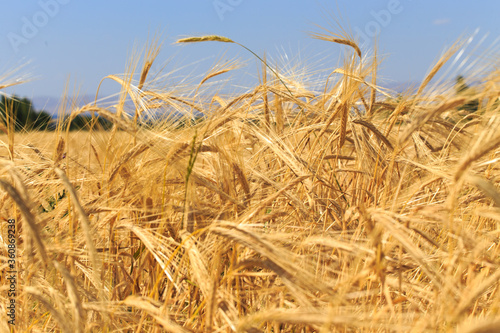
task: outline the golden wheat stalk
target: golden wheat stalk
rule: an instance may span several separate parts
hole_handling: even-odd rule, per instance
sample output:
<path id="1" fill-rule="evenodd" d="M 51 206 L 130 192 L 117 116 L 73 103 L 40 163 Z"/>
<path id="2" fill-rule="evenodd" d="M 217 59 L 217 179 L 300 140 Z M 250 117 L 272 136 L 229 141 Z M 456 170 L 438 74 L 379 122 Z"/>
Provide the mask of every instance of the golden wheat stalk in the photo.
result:
<path id="1" fill-rule="evenodd" d="M 95 282 L 101 281 L 101 285 L 97 285 L 94 287 L 99 288 L 101 297 L 105 299 L 104 295 L 104 291 L 100 274 L 102 268 L 100 263 L 94 243 L 94 237 L 90 222 L 88 217 L 79 200 L 76 192 L 73 186 L 70 182 L 64 171 L 56 167 L 54 170 L 58 176 L 61 180 L 69 194 L 75 208 L 81 220 L 81 224 L 83 229 L 91 263 L 92 263 Z"/>
<path id="2" fill-rule="evenodd" d="M 454 178 L 457 182 L 463 175 L 470 165 L 475 161 L 481 158 L 493 150 L 500 146 L 500 135 L 497 136 L 485 143 L 481 142 L 480 141 L 481 145 L 472 150 L 463 158 L 461 162 L 458 166 Z"/>
<path id="3" fill-rule="evenodd" d="M 112 183 L 114 179 L 124 165 L 132 159 L 141 154 L 148 149 L 151 145 L 151 143 L 141 143 L 139 144 L 138 144 L 128 152 L 121 157 L 117 164 L 113 169 L 110 174 L 108 181 L 110 183 Z"/>
<path id="4" fill-rule="evenodd" d="M 352 122 L 363 126 L 367 128 L 375 134 L 380 140 L 386 144 L 386 146 L 392 150 L 394 150 L 393 146 L 387 138 L 387 137 L 382 134 L 376 127 L 375 125 L 368 121 L 367 121 L 360 119 L 356 119 L 352 121 Z"/>
<path id="5" fill-rule="evenodd" d="M 86 315 L 84 311 L 74 279 L 74 278 L 68 270 L 63 265 L 56 261 L 52 262 L 56 268 L 62 275 L 65 281 L 69 298 L 72 305 L 74 309 L 74 316 L 73 316 L 75 332 L 82 332 L 82 327 L 86 325 L 84 324 Z"/>
<path id="6" fill-rule="evenodd" d="M 443 102 L 438 107 L 433 109 L 429 111 L 425 111 L 419 116 L 408 126 L 399 139 L 399 144 L 403 145 L 413 133 L 415 131 L 432 118 L 448 110 L 453 109 L 461 105 L 465 102 L 465 98 L 461 97 L 458 97 L 451 100 Z"/>
<path id="7" fill-rule="evenodd" d="M 267 67 L 271 70 L 287 90 L 289 92 L 290 96 L 294 96 L 289 88 L 278 73 L 271 68 L 263 59 L 250 49 L 245 46 L 230 39 L 229 38 L 217 35 L 206 35 L 208 36 L 193 37 L 189 37 L 177 40 L 176 43 L 191 43 L 211 41 L 230 43 L 233 43 L 240 46 L 248 51 L 258 59 Z"/>
<path id="8" fill-rule="evenodd" d="M 153 39 L 155 40 L 151 43 L 150 43 L 145 52 L 143 68 L 142 68 L 139 82 L 138 87 L 139 90 L 142 90 L 147 77 L 153 63 L 159 54 L 161 47 L 161 42 L 159 45 L 157 39 Z"/>
<path id="9" fill-rule="evenodd" d="M 37 288 L 30 286 L 25 286 L 24 291 L 29 295 L 33 297 L 43 305 L 47 309 L 50 314 L 55 320 L 59 326 L 60 330 L 65 333 L 70 333 L 75 332 L 75 329 L 81 329 L 70 325 L 68 320 L 68 316 L 64 313 L 55 308 L 52 304 L 53 299 L 47 299 Z"/>
<path id="10" fill-rule="evenodd" d="M 347 103 L 342 103 L 339 107 L 339 111 L 341 116 L 340 125 L 340 130 L 339 137 L 338 146 L 339 152 L 343 146 L 345 142 L 346 136 L 346 132 L 348 116 L 349 108 L 346 104 Z"/>
<path id="11" fill-rule="evenodd" d="M 362 54 L 361 50 L 357 44 L 354 40 L 344 38 L 340 38 L 334 35 L 334 36 L 328 34 L 312 33 L 311 34 L 312 38 L 316 39 L 335 43 L 348 46 L 354 49 L 354 50 L 360 59 L 362 58 Z"/>
<path id="12" fill-rule="evenodd" d="M 231 43 L 235 43 L 234 41 L 226 37 L 221 36 L 217 35 L 205 35 L 207 36 L 203 36 L 195 37 L 197 36 L 183 38 L 176 41 L 176 43 L 191 43 L 202 42 L 213 41 Z"/>
<path id="13" fill-rule="evenodd" d="M 23 198 L 17 189 L 10 184 L 4 180 L 0 179 L 0 185 L 3 189 L 14 201 L 17 205 L 28 227 L 29 231 L 28 235 L 33 239 L 36 245 L 40 255 L 45 263 L 48 263 L 49 259 L 45 246 L 40 235 L 41 235 L 38 225 L 37 226 L 35 215 L 32 213 L 28 203 L 26 201 L 27 198 Z"/>
<path id="14" fill-rule="evenodd" d="M 426 76 L 419 87 L 416 96 L 420 96 L 429 83 L 439 71 L 448 61 L 462 46 L 464 42 L 458 41 L 451 46 L 441 57 L 432 68 Z"/>
<path id="15" fill-rule="evenodd" d="M 376 97 L 377 91 L 376 87 L 377 81 L 377 72 L 378 68 L 377 57 L 377 48 L 375 45 L 372 65 L 371 80 L 372 78 L 371 85 L 370 104 L 368 109 L 367 112 L 367 116 L 369 117 L 371 116 L 373 112 L 374 106 L 376 103 Z"/>

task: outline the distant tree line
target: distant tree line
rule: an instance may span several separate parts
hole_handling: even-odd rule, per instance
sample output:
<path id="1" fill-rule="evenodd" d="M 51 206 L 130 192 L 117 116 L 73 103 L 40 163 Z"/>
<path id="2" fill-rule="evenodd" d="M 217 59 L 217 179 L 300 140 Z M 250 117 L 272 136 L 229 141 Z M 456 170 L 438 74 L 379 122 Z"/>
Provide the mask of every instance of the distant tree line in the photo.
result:
<path id="1" fill-rule="evenodd" d="M 31 101 L 27 98 L 21 98 L 16 96 L 8 97 L 2 94 L 0 101 L 0 113 L 3 121 L 6 123 L 7 117 L 10 114 L 15 121 L 15 130 L 18 131 L 25 129 L 26 130 L 46 130 L 50 129 L 52 118 L 48 113 L 43 111 L 37 112 L 34 109 Z"/>
<path id="2" fill-rule="evenodd" d="M 1 121 L 5 124 L 7 124 L 7 117 L 11 115 L 15 122 L 15 131 L 30 131 L 34 130 L 45 131 L 51 131 L 56 129 L 58 122 L 58 120 L 54 118 L 48 113 L 44 111 L 36 111 L 34 108 L 31 100 L 25 97 L 21 98 L 17 96 L 8 97 L 4 95 L 0 95 L 0 113 Z M 77 116 L 71 121 L 70 130 L 84 130 L 88 129 L 93 125 L 93 129 L 102 129 L 107 130 L 112 127 L 112 123 L 109 121 L 101 117 L 96 118 L 89 115 L 82 114 Z"/>

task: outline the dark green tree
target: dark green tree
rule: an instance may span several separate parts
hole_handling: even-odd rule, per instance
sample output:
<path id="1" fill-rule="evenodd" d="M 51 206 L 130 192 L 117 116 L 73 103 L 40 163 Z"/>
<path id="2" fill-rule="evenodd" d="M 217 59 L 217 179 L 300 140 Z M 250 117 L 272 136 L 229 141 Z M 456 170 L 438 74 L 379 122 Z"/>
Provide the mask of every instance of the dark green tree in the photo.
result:
<path id="1" fill-rule="evenodd" d="M 31 101 L 27 97 L 22 98 L 15 96 L 9 97 L 2 95 L 0 99 L 0 114 L 3 120 L 5 121 L 7 114 L 11 112 L 15 120 L 15 131 L 26 130 L 47 130 L 52 129 L 52 117 L 47 113 L 43 111 L 38 112 L 34 109 Z"/>
<path id="2" fill-rule="evenodd" d="M 474 90 L 467 85 L 463 76 L 459 75 L 456 79 L 455 88 L 457 95 L 461 95 L 467 97 L 471 97 L 463 105 L 457 109 L 462 110 L 472 113 L 477 111 L 479 107 L 479 100 L 472 98 L 474 94 Z"/>
<path id="3" fill-rule="evenodd" d="M 96 130 L 107 130 L 111 129 L 113 124 L 109 121 L 101 117 L 94 117 L 94 118 L 90 115 L 78 115 L 71 121 L 70 126 L 70 131 L 77 130 L 89 130 L 91 127 Z"/>

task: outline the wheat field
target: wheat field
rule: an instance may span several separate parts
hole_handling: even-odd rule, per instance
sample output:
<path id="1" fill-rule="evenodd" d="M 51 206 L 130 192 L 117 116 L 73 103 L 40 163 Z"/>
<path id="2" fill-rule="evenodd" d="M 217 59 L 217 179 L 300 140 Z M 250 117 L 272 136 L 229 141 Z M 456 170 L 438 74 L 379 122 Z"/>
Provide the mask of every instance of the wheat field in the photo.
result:
<path id="1" fill-rule="evenodd" d="M 132 60 L 127 74 L 107 76 L 123 88 L 116 105 L 91 104 L 70 110 L 73 116 L 87 112 L 114 122 L 112 130 L 67 131 L 62 121 L 55 132 L 13 132 L 12 118 L 3 119 L 0 153 L 1 266 L 4 272 L 8 270 L 8 219 L 16 220 L 16 326 L 8 325 L 9 283 L 3 274 L 0 286 L 0 330 L 4 332 L 500 332 L 500 225 L 499 158 L 500 150 L 500 71 L 492 56 L 475 67 L 475 93 L 459 94 L 449 84 L 432 84 L 444 67 L 465 45 L 459 41 L 443 54 L 416 89 L 398 95 L 377 82 L 378 62 L 376 53 L 363 51 L 351 38 L 326 32 L 312 36 L 345 47 L 343 65 L 332 72 L 320 90 L 312 90 L 258 56 L 260 83 L 241 94 L 229 96 L 204 87 L 238 67 L 233 61 L 219 63 L 187 92 L 158 87 L 149 72 L 161 46 L 155 42 L 146 48 L 141 63 Z M 219 35 L 179 40 L 179 42 L 219 42 L 239 44 Z M 479 102 L 477 111 L 469 113 L 460 108 L 473 100 Z M 156 116 L 161 110 L 183 114 L 182 119 Z"/>

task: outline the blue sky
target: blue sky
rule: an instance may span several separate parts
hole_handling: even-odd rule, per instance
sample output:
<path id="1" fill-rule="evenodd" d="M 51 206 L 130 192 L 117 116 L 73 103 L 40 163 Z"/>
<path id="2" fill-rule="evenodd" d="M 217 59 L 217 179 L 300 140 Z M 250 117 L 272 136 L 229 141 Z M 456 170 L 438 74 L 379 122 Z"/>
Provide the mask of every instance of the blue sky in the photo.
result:
<path id="1" fill-rule="evenodd" d="M 245 45 L 260 54 L 266 53 L 271 58 L 300 58 L 304 65 L 321 68 L 323 61 L 332 67 L 339 62 L 342 48 L 338 45 L 311 39 L 307 32 L 320 30 L 314 24 L 332 28 L 332 16 L 341 20 L 346 28 L 354 32 L 363 43 L 364 48 L 373 47 L 373 37 L 377 37 L 379 52 L 385 57 L 380 74 L 388 81 L 400 82 L 420 80 L 446 46 L 450 45 L 458 38 L 479 28 L 479 37 L 489 33 L 485 46 L 500 35 L 498 20 L 500 0 L 471 1 L 389 0 L 364 1 L 352 0 L 321 1 L 263 0 L 152 1 L 110 0 L 103 1 L 42 0 L 38 1 L 9 1 L 3 3 L 3 13 L 0 27 L 0 75 L 24 63 L 29 63 L 18 72 L 31 76 L 33 81 L 7 90 L 28 97 L 61 95 L 69 77 L 70 91 L 78 90 L 80 94 L 94 94 L 101 79 L 107 75 L 123 73 L 136 44 L 141 47 L 157 33 L 161 33 L 163 45 L 155 70 L 165 64 L 165 71 L 171 71 L 181 66 L 188 66 L 188 73 L 197 73 L 217 59 L 238 57 L 246 62 L 245 72 L 256 74 L 257 63 L 251 55 L 233 44 L 205 43 L 194 45 L 177 45 L 172 43 L 178 38 L 193 35 L 216 34 L 226 36 Z M 103 88 L 105 93 L 115 92 L 117 86 L 108 81 Z"/>

